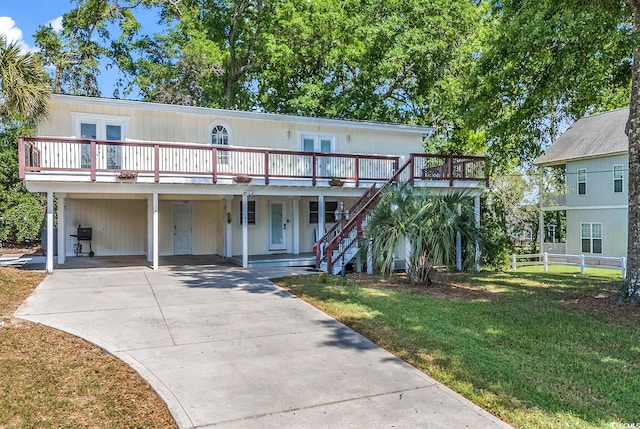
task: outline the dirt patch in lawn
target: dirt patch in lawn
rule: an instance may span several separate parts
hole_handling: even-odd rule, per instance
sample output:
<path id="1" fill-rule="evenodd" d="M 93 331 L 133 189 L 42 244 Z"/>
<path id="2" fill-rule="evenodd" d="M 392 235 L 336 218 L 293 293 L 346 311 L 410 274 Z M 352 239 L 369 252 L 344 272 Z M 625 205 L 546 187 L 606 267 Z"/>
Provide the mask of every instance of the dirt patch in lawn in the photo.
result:
<path id="1" fill-rule="evenodd" d="M 129 366 L 95 346 L 81 339 L 46 326 L 16 319 L 11 315 L 44 277 L 43 273 L 6 268 L 0 268 L 0 420 L 0 428 L 36 427 L 43 428 L 76 427 L 175 428 L 175 424 L 166 406 L 149 385 Z"/>
<path id="2" fill-rule="evenodd" d="M 481 287 L 462 281 L 462 277 L 455 274 L 447 273 L 438 273 L 432 276 L 432 282 L 429 286 L 413 283 L 409 281 L 404 273 L 395 273 L 389 276 L 381 276 L 358 273 L 354 273 L 349 275 L 350 282 L 363 287 L 394 289 L 414 294 L 454 300 L 467 300 L 490 299 L 495 297 L 499 290 L 490 286 L 484 285 Z"/>

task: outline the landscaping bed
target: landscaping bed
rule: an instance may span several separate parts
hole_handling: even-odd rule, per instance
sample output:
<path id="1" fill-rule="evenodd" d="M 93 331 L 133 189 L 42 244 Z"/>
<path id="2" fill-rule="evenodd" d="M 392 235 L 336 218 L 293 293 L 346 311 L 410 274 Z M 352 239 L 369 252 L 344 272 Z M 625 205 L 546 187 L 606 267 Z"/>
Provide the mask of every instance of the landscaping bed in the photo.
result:
<path id="1" fill-rule="evenodd" d="M 95 346 L 74 336 L 42 325 L 13 318 L 13 313 L 45 276 L 42 272 L 20 270 L 6 267 L 0 270 L 0 428 L 20 428 L 27 427 L 50 428 L 103 427 L 134 428 L 176 428 L 175 424 L 166 406 L 149 385 L 129 366 Z"/>

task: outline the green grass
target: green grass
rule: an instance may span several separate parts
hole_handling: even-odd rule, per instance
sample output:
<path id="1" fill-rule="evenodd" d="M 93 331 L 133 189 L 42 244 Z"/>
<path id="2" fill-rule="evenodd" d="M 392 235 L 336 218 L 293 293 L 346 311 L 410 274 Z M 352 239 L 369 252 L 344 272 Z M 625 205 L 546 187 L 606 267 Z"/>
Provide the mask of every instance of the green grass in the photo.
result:
<path id="1" fill-rule="evenodd" d="M 341 285 L 339 279 L 308 276 L 281 279 L 280 284 L 343 322 L 494 414 L 517 427 L 528 428 L 580 428 L 611 427 L 617 424 L 640 424 L 640 310 L 614 306 L 605 298 L 616 292 L 621 281 L 617 271 L 589 269 L 584 277 L 575 268 L 555 267 L 548 273 L 543 273 L 541 267 L 528 267 L 517 272 L 443 275 L 437 280 L 460 287 L 438 285 L 430 290 L 385 282 L 382 286 L 374 279 Z"/>

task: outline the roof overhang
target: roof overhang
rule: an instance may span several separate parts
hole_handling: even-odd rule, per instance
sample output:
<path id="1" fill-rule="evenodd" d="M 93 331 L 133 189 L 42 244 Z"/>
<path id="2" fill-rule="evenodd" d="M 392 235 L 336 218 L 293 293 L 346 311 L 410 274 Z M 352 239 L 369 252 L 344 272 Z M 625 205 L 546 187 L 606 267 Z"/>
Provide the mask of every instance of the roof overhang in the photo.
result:
<path id="1" fill-rule="evenodd" d="M 51 99 L 63 103 L 74 103 L 90 105 L 107 106 L 153 111 L 185 113 L 202 115 L 278 122 L 282 122 L 337 127 L 408 133 L 424 135 L 431 134 L 435 131 L 435 127 L 425 126 L 416 126 L 363 121 L 320 118 L 292 115 L 247 111 L 233 110 L 213 108 L 138 101 L 57 94 L 53 94 Z"/>

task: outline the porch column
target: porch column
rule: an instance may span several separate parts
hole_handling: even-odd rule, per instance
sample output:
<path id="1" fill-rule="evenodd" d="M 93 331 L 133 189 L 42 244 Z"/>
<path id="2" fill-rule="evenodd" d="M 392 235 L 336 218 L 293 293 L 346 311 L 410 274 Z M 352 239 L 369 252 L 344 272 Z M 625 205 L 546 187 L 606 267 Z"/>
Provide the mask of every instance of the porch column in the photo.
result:
<path id="1" fill-rule="evenodd" d="M 410 264 L 411 250 L 411 246 L 410 237 L 407 235 L 405 235 L 405 272 L 409 271 Z"/>
<path id="2" fill-rule="evenodd" d="M 317 238 L 318 240 L 324 236 L 325 232 L 325 206 L 324 195 L 318 195 L 318 234 Z"/>
<path id="3" fill-rule="evenodd" d="M 65 216 L 66 192 L 57 194 L 58 200 L 58 264 L 64 264 L 66 259 L 66 229 L 65 225 L 66 221 Z"/>
<path id="4" fill-rule="evenodd" d="M 541 253 L 545 252 L 544 239 L 545 236 L 544 231 L 545 226 L 544 219 L 544 213 L 542 209 L 542 200 L 541 195 L 540 193 L 539 200 L 540 198 L 539 209 L 539 240 L 540 244 L 539 253 Z"/>
<path id="5" fill-rule="evenodd" d="M 292 201 L 292 227 L 293 253 L 297 256 L 300 252 L 300 197 L 295 197 Z"/>
<path id="6" fill-rule="evenodd" d="M 242 254 L 243 268 L 248 268 L 248 196 L 249 192 L 244 192 L 242 195 Z"/>
<path id="7" fill-rule="evenodd" d="M 462 250 L 461 233 L 458 231 L 456 234 L 456 270 L 461 272 L 462 268 Z M 457 203 L 457 213 L 460 217 L 461 213 L 461 205 Z"/>
<path id="8" fill-rule="evenodd" d="M 53 230 L 54 226 L 54 201 L 53 197 L 54 195 L 52 191 L 48 191 L 47 194 L 47 244 L 46 267 L 46 271 L 52 274 L 54 265 L 54 251 L 53 244 L 54 234 Z"/>
<path id="9" fill-rule="evenodd" d="M 224 198 L 224 220 L 225 224 L 224 233 L 224 256 L 228 258 L 232 258 L 232 241 L 233 223 L 232 219 L 233 215 L 233 197 L 229 196 Z"/>
<path id="10" fill-rule="evenodd" d="M 476 195 L 474 198 L 474 210 L 475 224 L 477 229 L 481 228 L 480 227 L 480 195 Z M 480 248 L 479 243 L 480 242 L 476 241 L 475 248 L 475 259 L 476 271 L 480 273 Z"/>
<path id="11" fill-rule="evenodd" d="M 148 263 L 153 261 L 153 195 L 147 195 L 147 249 L 146 254 Z"/>
<path id="12" fill-rule="evenodd" d="M 159 208 L 158 193 L 154 192 L 152 196 L 152 218 L 153 216 L 152 222 L 153 258 L 153 270 L 158 270 L 159 264 Z"/>

